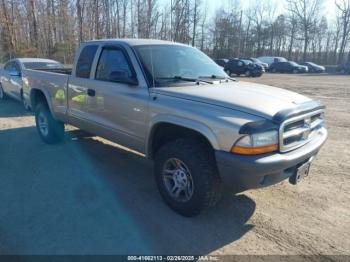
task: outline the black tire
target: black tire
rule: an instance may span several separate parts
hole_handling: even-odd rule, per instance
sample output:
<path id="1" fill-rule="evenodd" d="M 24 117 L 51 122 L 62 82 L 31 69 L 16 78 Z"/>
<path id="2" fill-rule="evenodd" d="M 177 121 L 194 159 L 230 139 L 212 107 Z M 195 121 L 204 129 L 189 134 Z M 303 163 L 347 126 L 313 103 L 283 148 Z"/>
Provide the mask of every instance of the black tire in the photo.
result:
<path id="1" fill-rule="evenodd" d="M 250 71 L 248 70 L 246 70 L 245 75 L 247 77 L 251 77 L 252 75 Z"/>
<path id="2" fill-rule="evenodd" d="M 57 143 L 63 140 L 64 136 L 64 124 L 61 122 L 54 119 L 47 105 L 42 103 L 40 103 L 36 106 L 35 115 L 35 119 L 37 130 L 39 134 L 39 135 L 44 142 L 48 144 L 52 144 Z M 46 129 L 44 129 L 44 122 L 42 121 L 45 121 Z"/>
<path id="3" fill-rule="evenodd" d="M 178 139 L 178 140 L 170 142 L 159 149 L 155 157 L 155 167 L 154 169 L 156 181 L 160 194 L 169 207 L 183 216 L 190 217 L 197 215 L 205 209 L 216 204 L 220 200 L 221 194 L 221 184 L 216 165 L 214 156 L 210 148 L 203 143 L 194 139 Z M 185 201 L 176 199 L 173 197 L 169 191 L 169 185 L 167 185 L 166 177 L 172 176 L 171 181 L 173 181 L 173 188 L 175 188 L 175 172 L 167 176 L 163 176 L 163 174 L 168 174 L 168 172 L 164 172 L 168 162 L 174 159 L 177 159 L 181 161 L 189 171 L 191 179 L 187 179 L 192 186 L 192 194 L 187 194 L 181 191 L 180 197 L 186 198 L 189 195 L 191 195 L 189 199 Z M 188 186 L 184 186 L 184 191 L 188 190 Z"/>
<path id="4" fill-rule="evenodd" d="M 1 84 L 0 82 L 0 100 L 5 100 L 7 97 Z"/>

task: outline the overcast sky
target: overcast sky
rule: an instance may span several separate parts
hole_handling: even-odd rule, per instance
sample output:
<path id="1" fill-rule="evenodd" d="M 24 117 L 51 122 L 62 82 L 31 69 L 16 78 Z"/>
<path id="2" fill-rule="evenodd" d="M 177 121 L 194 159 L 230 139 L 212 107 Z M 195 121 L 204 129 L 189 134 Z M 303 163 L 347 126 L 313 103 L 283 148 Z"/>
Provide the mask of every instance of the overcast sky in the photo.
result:
<path id="1" fill-rule="evenodd" d="M 230 4 L 236 1 L 239 2 L 242 8 L 249 8 L 250 4 L 261 0 L 202 0 L 203 4 L 208 6 L 208 15 L 211 17 L 215 16 L 214 15 L 216 10 L 222 7 L 229 8 Z M 323 10 L 324 14 L 330 22 L 335 18 L 335 7 L 334 0 L 323 0 Z M 285 8 L 286 8 L 286 4 L 285 0 L 270 0 L 271 1 L 272 4 L 276 5 L 276 13 L 277 15 L 284 12 Z M 170 2 L 170 0 L 161 0 L 165 2 Z M 266 0 L 264 1 L 270 1 Z"/>

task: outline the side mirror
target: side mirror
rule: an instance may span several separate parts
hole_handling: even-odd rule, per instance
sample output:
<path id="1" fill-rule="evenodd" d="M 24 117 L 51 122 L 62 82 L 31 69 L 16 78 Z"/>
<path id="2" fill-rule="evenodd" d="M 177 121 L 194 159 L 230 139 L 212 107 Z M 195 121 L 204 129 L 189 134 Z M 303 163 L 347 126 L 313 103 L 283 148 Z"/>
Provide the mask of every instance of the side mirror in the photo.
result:
<path id="1" fill-rule="evenodd" d="M 21 73 L 17 71 L 10 71 L 9 74 L 10 76 L 19 77 L 21 76 Z"/>
<path id="2" fill-rule="evenodd" d="M 138 81 L 136 78 L 132 77 L 130 77 L 128 72 L 124 70 L 115 70 L 117 71 L 112 71 L 109 76 L 109 80 L 112 82 L 125 83 L 125 84 L 134 85 L 138 85 Z"/>

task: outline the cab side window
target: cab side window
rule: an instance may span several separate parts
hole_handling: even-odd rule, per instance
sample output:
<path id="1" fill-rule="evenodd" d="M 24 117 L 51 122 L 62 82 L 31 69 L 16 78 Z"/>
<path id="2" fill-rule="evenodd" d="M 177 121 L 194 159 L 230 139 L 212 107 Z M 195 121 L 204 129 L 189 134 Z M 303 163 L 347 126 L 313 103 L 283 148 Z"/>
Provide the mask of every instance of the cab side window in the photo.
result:
<path id="1" fill-rule="evenodd" d="M 99 80 L 113 82 L 123 82 L 125 79 L 133 77 L 133 73 L 126 57 L 122 50 L 112 47 L 114 48 L 104 48 L 100 56 L 96 72 L 96 80 Z"/>
<path id="2" fill-rule="evenodd" d="M 97 45 L 89 45 L 85 47 L 84 47 L 80 54 L 79 58 L 77 62 L 76 69 L 76 77 L 85 78 L 89 78 L 91 70 L 95 55 L 97 51 L 98 47 Z"/>

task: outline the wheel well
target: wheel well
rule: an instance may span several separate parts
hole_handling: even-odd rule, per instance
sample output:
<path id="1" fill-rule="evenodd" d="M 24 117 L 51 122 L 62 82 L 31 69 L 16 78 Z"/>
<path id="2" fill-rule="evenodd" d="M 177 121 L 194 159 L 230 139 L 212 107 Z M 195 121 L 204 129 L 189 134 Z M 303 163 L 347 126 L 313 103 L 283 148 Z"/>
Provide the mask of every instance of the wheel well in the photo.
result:
<path id="1" fill-rule="evenodd" d="M 30 95 L 31 105 L 34 110 L 38 103 L 44 103 L 44 104 L 48 105 L 47 102 L 46 98 L 44 94 L 41 90 L 33 89 L 35 90 L 32 90 Z"/>
<path id="2" fill-rule="evenodd" d="M 152 160 L 157 151 L 165 144 L 180 138 L 188 138 L 195 139 L 206 145 L 211 152 L 214 153 L 214 150 L 211 144 L 205 136 L 197 131 L 192 129 L 173 124 L 169 123 L 162 123 L 157 125 L 151 135 L 151 140 L 150 145 L 149 156 Z"/>

